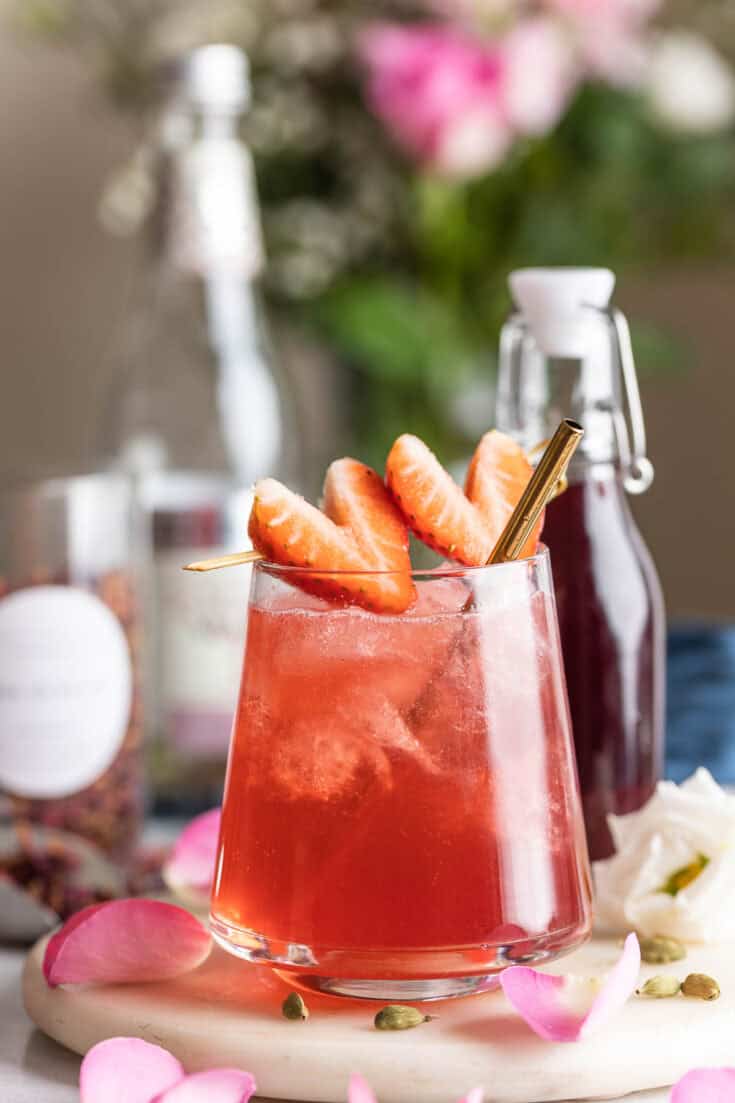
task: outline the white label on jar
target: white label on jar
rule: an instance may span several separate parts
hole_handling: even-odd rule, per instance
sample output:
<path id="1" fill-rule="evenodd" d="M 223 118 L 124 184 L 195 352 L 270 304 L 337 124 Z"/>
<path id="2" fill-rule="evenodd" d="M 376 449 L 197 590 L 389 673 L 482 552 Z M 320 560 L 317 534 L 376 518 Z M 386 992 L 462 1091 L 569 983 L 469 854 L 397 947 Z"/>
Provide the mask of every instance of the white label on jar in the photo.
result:
<path id="1" fill-rule="evenodd" d="M 37 586 L 18 591 L 0 600 L 0 788 L 29 798 L 58 798 L 72 794 L 92 783 L 110 766 L 123 741 L 129 721 L 132 693 L 132 671 L 128 645 L 119 621 L 99 598 L 84 590 L 65 586 Z"/>
<path id="2" fill-rule="evenodd" d="M 251 568 L 244 566 L 191 577 L 180 570 L 182 563 L 203 558 L 202 548 L 179 548 L 156 552 L 156 563 L 159 676 L 163 725 L 169 738 L 180 750 L 202 756 L 226 754 L 239 685 L 244 646 Z M 206 548 L 206 555 L 217 555 L 220 549 Z"/>

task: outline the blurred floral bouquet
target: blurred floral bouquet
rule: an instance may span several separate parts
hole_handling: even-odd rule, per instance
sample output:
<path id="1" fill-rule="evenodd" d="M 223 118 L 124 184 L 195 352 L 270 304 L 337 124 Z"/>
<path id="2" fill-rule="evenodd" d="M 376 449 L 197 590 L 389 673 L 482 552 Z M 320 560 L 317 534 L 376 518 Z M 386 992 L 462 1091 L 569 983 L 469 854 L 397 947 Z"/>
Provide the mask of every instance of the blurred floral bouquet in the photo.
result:
<path id="1" fill-rule="evenodd" d="M 491 418 L 490 387 L 498 328 L 508 305 L 504 277 L 516 265 L 569 263 L 654 268 L 668 261 L 721 259 L 735 253 L 735 83 L 726 54 L 735 44 L 727 0 L 455 0 L 375 0 L 369 6 L 356 0 L 208 0 L 22 0 L 22 19 L 32 26 L 88 50 L 112 99 L 143 117 L 155 99 L 156 73 L 169 56 L 203 41 L 228 40 L 242 44 L 252 58 L 255 94 L 248 135 L 256 155 L 270 257 L 269 286 L 273 306 L 303 320 L 352 367 L 358 444 L 364 458 L 378 463 L 396 432 L 412 429 L 449 455 L 461 453 L 465 438 L 483 430 Z M 650 334 L 641 333 L 638 355 L 662 355 Z"/>

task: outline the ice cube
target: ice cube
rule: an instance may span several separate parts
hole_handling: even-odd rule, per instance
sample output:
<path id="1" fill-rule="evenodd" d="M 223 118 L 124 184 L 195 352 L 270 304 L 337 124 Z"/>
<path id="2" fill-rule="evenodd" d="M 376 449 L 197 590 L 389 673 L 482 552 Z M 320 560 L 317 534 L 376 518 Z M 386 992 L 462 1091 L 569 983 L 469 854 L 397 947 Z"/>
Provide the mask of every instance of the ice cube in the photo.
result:
<path id="1" fill-rule="evenodd" d="M 271 743 L 272 777 L 290 799 L 332 800 L 347 796 L 353 791 L 360 794 L 376 786 L 385 791 L 393 786 L 392 763 L 396 756 L 408 755 L 424 769 L 434 771 L 436 766 L 422 745 L 411 732 L 396 707 L 372 686 L 363 684 L 344 688 L 315 711 L 309 710 L 294 722 L 276 732 Z"/>
<path id="2" fill-rule="evenodd" d="M 358 775 L 363 771 L 369 772 L 373 781 L 385 788 L 391 787 L 391 771 L 388 756 L 376 743 L 372 745 L 355 731 L 346 731 L 342 725 L 337 731 L 319 718 L 314 718 L 295 725 L 286 736 L 277 735 L 274 741 L 272 769 L 272 777 L 284 795 L 293 800 L 329 801 L 347 794 L 357 783 Z"/>

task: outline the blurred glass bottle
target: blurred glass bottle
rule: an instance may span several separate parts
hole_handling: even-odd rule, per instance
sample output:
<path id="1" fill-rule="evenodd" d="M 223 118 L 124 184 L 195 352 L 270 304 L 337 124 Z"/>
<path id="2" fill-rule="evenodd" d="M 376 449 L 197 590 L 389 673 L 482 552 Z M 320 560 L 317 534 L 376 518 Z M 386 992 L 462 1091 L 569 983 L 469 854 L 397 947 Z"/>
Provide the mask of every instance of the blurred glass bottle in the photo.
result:
<path id="1" fill-rule="evenodd" d="M 246 529 L 253 481 L 268 474 L 291 479 L 296 466 L 294 431 L 282 382 L 275 376 L 257 284 L 264 260 L 252 158 L 238 131 L 250 95 L 247 57 L 233 45 L 211 45 L 191 52 L 177 70 L 172 95 L 162 116 L 155 158 L 155 196 L 149 221 L 149 249 L 135 310 L 127 323 L 121 367 L 114 386 L 104 446 L 116 465 L 134 476 L 147 522 L 150 557 L 148 584 L 148 704 L 155 728 L 150 734 L 152 782 L 158 810 L 191 812 L 219 801 L 240 668 L 249 579 L 247 567 L 192 577 L 180 571 L 185 562 L 249 546 Z"/>
<path id="2" fill-rule="evenodd" d="M 510 285 L 518 311 L 505 324 L 501 336 L 496 426 L 514 437 L 529 451 L 551 435 L 562 416 L 571 416 L 582 424 L 586 433 L 570 466 L 568 490 L 548 507 L 543 538 L 550 550 L 581 787 L 591 858 L 607 857 L 614 850 L 605 817 L 638 809 L 651 795 L 662 770 L 664 730 L 665 616 L 656 569 L 627 504 L 626 493 L 643 493 L 651 483 L 654 471 L 646 456 L 645 431 L 628 327 L 623 314 L 608 305 L 614 286 L 614 273 L 604 269 L 527 269 L 511 274 Z"/>

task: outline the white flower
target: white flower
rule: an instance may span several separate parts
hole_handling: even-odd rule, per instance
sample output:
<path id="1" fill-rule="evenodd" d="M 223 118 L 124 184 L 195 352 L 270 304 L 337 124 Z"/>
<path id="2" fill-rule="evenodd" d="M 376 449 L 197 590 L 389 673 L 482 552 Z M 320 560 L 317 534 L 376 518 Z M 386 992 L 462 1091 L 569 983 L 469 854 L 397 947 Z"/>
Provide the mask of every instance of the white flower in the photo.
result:
<path id="1" fill-rule="evenodd" d="M 655 41 L 649 61 L 646 80 L 648 99 L 653 112 L 660 122 L 674 130 L 689 133 L 705 133 L 727 128 L 735 118 L 735 79 L 728 64 L 703 37 L 690 32 L 679 31 L 663 34 Z"/>
<path id="2" fill-rule="evenodd" d="M 513 126 L 522 134 L 539 135 L 546 133 L 557 123 L 568 103 L 578 75 L 574 61 L 571 39 L 556 22 L 548 18 L 537 17 L 520 21 L 503 40 L 503 52 L 505 65 L 503 98 L 507 113 Z"/>
<path id="3" fill-rule="evenodd" d="M 450 177 L 462 178 L 476 176 L 492 170 L 500 164 L 510 148 L 512 137 L 506 122 L 495 106 L 491 104 L 469 109 L 442 132 L 437 141 L 434 157 L 434 162 L 439 171 Z"/>
<path id="4" fill-rule="evenodd" d="M 735 938 L 735 797 L 726 793 L 703 768 L 679 786 L 667 781 L 658 784 L 656 793 L 640 811 L 608 819 L 617 854 L 594 865 L 597 920 L 603 927 L 621 932 L 634 929 L 644 936 L 662 934 L 693 942 L 713 942 Z M 680 875 L 681 888 L 672 895 L 671 877 L 688 869 L 692 880 Z"/>

